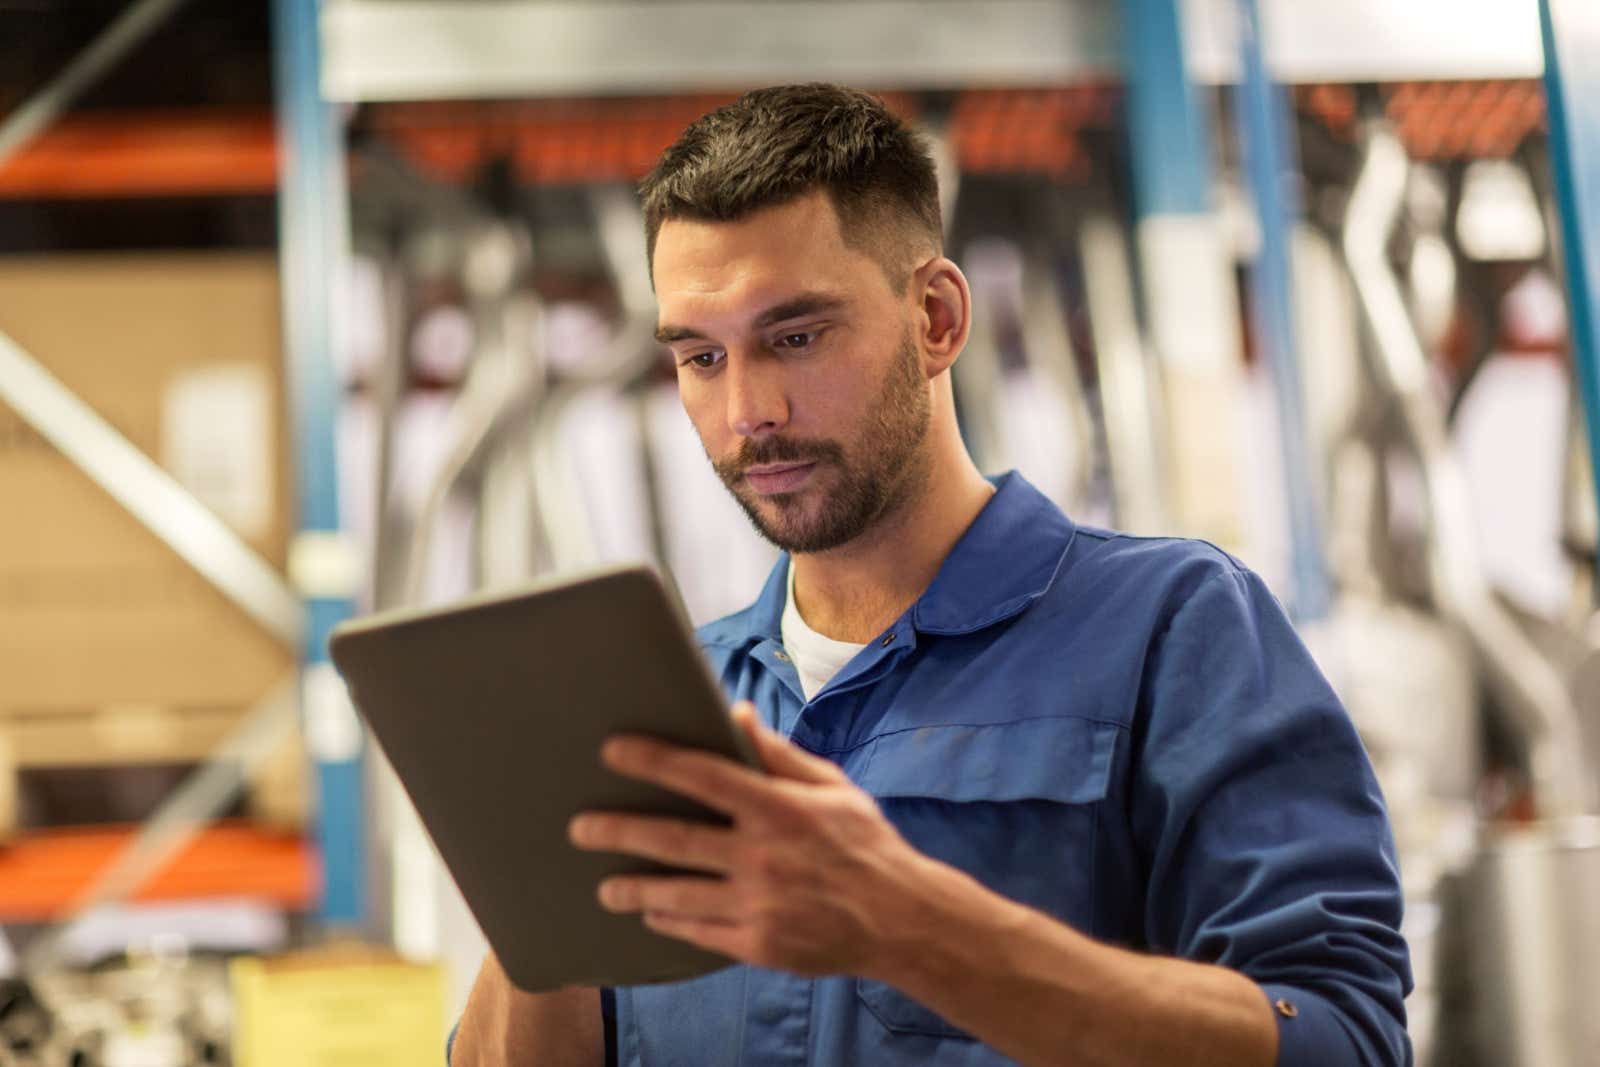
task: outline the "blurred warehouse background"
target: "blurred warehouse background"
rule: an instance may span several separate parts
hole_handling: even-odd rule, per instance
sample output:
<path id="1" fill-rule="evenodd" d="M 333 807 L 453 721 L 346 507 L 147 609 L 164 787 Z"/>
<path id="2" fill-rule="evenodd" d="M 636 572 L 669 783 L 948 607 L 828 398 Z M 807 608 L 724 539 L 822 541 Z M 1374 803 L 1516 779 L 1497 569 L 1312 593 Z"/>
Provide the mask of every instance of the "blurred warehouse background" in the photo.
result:
<path id="1" fill-rule="evenodd" d="M 986 472 L 1017 468 L 1084 522 L 1213 539 L 1268 577 L 1349 706 L 1379 770 L 1399 838 L 1418 988 L 1409 1005 L 1419 1064 L 1572 1067 L 1600 1063 L 1600 1016 L 1585 1000 L 1600 981 L 1600 665 L 1593 462 L 1600 265 L 1600 10 L 1588 0 L 594 0 L 0 0 L 0 973 L 0 1065 L 434 1064 L 483 952 L 481 937 L 324 658 L 326 631 L 349 613 L 443 600 L 605 560 L 651 558 L 670 570 L 696 622 L 747 603 L 774 559 L 710 473 L 660 354 L 634 184 L 691 118 L 757 84 L 832 79 L 875 91 L 934 138 L 944 171 L 949 250 L 971 278 L 979 320 L 955 382 L 964 433 Z"/>

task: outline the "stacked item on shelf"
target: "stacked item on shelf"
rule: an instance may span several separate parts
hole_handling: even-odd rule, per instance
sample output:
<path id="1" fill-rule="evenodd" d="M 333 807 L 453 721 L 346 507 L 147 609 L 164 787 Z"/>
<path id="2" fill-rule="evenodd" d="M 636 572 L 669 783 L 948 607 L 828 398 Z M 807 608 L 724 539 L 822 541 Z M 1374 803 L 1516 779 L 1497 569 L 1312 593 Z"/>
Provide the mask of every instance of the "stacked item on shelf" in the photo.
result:
<path id="1" fill-rule="evenodd" d="M 0 737 L 5 755 L 0 792 L 14 798 L 0 825 L 5 834 L 52 822 L 51 781 L 113 799 L 118 768 L 189 765 L 205 759 L 292 670 L 294 654 L 117 503 L 17 411 L 0 404 L 0 486 L 9 516 L 0 533 Z M 0 330 L 141 453 L 151 458 L 274 568 L 283 568 L 289 536 L 276 265 L 270 257 L 247 253 L 163 253 L 113 256 L 15 257 L 0 263 Z M 270 833 L 297 832 L 306 820 L 305 783 L 299 746 L 287 743 L 252 784 L 247 812 Z M 97 821 L 127 821 L 146 813 L 62 800 L 60 809 Z M 300 905 L 309 893 L 309 865 L 301 862 L 301 882 L 286 898 Z M 93 773 L 55 774 L 68 768 L 94 768 Z M 248 868 L 238 889 L 248 892 Z"/>

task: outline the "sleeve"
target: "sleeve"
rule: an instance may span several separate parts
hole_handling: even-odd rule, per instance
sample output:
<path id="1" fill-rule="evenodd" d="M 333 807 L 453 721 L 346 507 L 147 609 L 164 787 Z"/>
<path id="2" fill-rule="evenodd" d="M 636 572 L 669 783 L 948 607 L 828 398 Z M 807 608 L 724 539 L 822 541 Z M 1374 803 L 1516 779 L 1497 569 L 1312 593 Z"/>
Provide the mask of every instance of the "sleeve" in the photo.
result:
<path id="1" fill-rule="evenodd" d="M 605 1046 L 604 1061 L 607 1067 L 617 1067 L 618 1061 L 615 1012 L 615 991 L 608 987 L 602 987 L 600 991 L 601 1008 Z M 460 1024 L 459 1018 L 452 1027 L 447 1039 L 446 1052 L 446 1067 L 451 1067 L 454 1041 Z"/>
<path id="2" fill-rule="evenodd" d="M 1279 1063 L 1296 1067 L 1385 1067 L 1412 1063 L 1403 1002 L 1412 985 L 1407 950 L 1399 931 L 1403 903 L 1394 846 L 1381 793 L 1354 726 L 1264 583 L 1250 572 L 1235 568 L 1208 578 L 1182 603 L 1148 653 L 1134 739 L 1134 831 L 1148 877 L 1144 916 L 1146 942 L 1154 949 L 1235 969 L 1261 985 L 1280 1029 Z"/>

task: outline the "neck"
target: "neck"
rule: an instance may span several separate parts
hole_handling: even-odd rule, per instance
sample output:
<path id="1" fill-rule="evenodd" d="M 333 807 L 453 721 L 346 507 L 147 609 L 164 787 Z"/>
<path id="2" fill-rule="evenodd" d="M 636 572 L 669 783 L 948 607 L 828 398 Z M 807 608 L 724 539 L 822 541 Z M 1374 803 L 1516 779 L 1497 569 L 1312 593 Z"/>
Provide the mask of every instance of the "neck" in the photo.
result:
<path id="1" fill-rule="evenodd" d="M 920 487 L 860 536 L 835 550 L 793 556 L 796 606 L 809 627 L 836 640 L 864 643 L 877 637 L 915 602 L 931 583 L 948 554 L 995 491 L 973 463 L 955 431 L 953 417 L 935 422 L 942 432 L 930 428 L 928 469 Z"/>

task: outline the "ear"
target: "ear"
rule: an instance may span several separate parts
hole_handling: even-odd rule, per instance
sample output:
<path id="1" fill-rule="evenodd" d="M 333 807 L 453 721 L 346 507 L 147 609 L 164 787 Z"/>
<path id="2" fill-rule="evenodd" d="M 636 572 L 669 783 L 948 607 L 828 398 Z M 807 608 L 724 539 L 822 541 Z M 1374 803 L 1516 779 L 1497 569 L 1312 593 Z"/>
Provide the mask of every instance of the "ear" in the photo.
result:
<path id="1" fill-rule="evenodd" d="M 964 347 L 971 330 L 971 294 L 967 280 L 954 262 L 942 256 L 931 260 L 915 271 L 911 281 L 911 288 L 918 301 L 918 316 L 914 321 L 920 332 L 919 340 L 928 377 L 932 378 L 949 369 Z"/>

